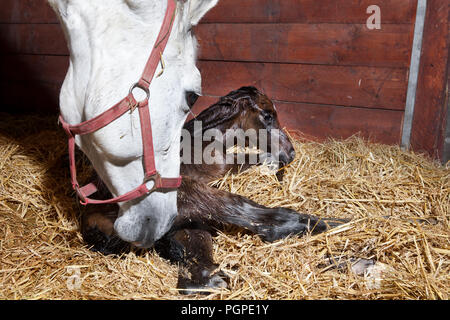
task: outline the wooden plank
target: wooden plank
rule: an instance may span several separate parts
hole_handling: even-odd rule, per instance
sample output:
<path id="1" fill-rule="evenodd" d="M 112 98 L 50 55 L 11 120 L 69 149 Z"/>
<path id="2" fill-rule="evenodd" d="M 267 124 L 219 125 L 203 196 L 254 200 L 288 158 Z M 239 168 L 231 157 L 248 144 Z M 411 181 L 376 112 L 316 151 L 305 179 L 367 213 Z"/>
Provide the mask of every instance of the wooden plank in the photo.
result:
<path id="1" fill-rule="evenodd" d="M 412 27 L 408 25 L 387 25 L 380 30 L 368 31 L 364 25 L 339 25 L 325 24 L 321 25 L 289 24 L 272 25 L 268 24 L 219 24 L 199 25 L 197 32 L 200 42 L 200 59 L 213 60 L 269 62 L 344 65 L 359 65 L 397 67 L 409 67 L 412 36 Z M 59 25 L 39 24 L 0 25 L 0 41 L 4 44 L 0 52 L 53 55 L 67 55 L 68 51 L 62 30 Z"/>
<path id="2" fill-rule="evenodd" d="M 400 140 L 403 115 L 403 111 L 379 110 L 323 105 L 297 104 L 278 103 L 276 103 L 281 125 L 290 130 L 295 130 L 314 137 L 323 138 L 333 137 L 339 139 L 344 139 L 359 133 L 363 137 L 372 141 L 391 145 L 395 144 L 399 144 Z"/>
<path id="3" fill-rule="evenodd" d="M 0 108 L 0 112 L 16 113 L 27 112 L 48 113 L 52 113 L 56 114 L 59 108 L 59 99 L 60 85 L 41 82 L 16 82 L 11 81 L 7 82 L 0 82 L 0 98 L 2 102 Z"/>
<path id="4" fill-rule="evenodd" d="M 205 24 L 197 26 L 196 31 L 200 46 L 200 59 L 211 60 L 291 63 L 325 64 L 336 65 L 358 65 L 392 67 L 409 67 L 413 33 L 413 25 L 384 25 L 381 30 L 370 30 L 364 25 L 328 24 L 237 24 Z"/>
<path id="5" fill-rule="evenodd" d="M 31 54 L 54 55 L 68 55 L 69 53 L 62 28 L 57 24 L 0 24 L 0 46 L 1 53 L 16 53 Z"/>
<path id="6" fill-rule="evenodd" d="M 69 56 L 55 56 L 33 55 L 4 55 L 0 61 L 0 70 L 3 70 L 0 74 L 0 81 L 21 81 L 25 80 L 30 81 L 38 81 L 56 84 L 61 84 L 65 77 L 69 63 Z"/>
<path id="7" fill-rule="evenodd" d="M 365 107 L 403 110 L 404 106 L 407 74 L 406 70 L 400 69 L 371 68 L 365 67 L 340 67 L 305 65 L 291 65 L 200 61 L 199 66 L 203 79 L 203 91 L 207 94 L 221 96 L 241 85 L 251 84 L 263 89 L 269 95 L 275 99 L 286 101 L 326 104 L 338 104 L 346 106 L 358 106 Z M 12 56 L 4 56 L 0 63 L 1 79 L 8 81 L 36 80 L 49 83 L 60 84 L 64 79 L 68 64 L 68 56 L 51 56 L 16 55 Z"/>
<path id="8" fill-rule="evenodd" d="M 391 144 L 398 144 L 400 137 L 400 130 L 403 112 L 386 110 L 345 107 L 330 105 L 321 105 L 297 103 L 290 103 L 275 101 L 281 125 L 292 131 L 298 131 L 312 137 L 322 139 L 330 137 L 339 138 L 345 138 L 360 132 L 362 136 L 376 142 Z M 18 113 L 22 112 L 57 113 L 58 109 L 59 85 L 37 82 L 0 82 L 0 97 L 2 101 L 0 112 Z M 218 97 L 205 96 L 200 98 L 194 107 L 193 112 L 197 114 L 218 100 Z"/>
<path id="9" fill-rule="evenodd" d="M 405 100 L 407 81 L 407 71 L 403 69 L 375 68 L 361 67 L 339 67 L 329 66 L 274 64 L 240 63 L 200 61 L 198 65 L 201 71 L 203 79 L 203 91 L 207 94 L 220 96 L 241 85 L 252 84 L 264 89 L 269 95 L 276 99 L 286 101 L 326 104 L 339 104 L 349 106 L 355 106 L 403 110 Z M 1 77 L 5 80 L 37 80 L 45 82 L 59 84 L 64 79 L 68 64 L 68 56 L 5 55 L 0 63 L 0 67 L 3 71 Z"/>
<path id="10" fill-rule="evenodd" d="M 450 83 L 450 62 L 449 60 L 448 67 L 448 79 Z M 450 43 L 450 24 L 449 22 L 448 35 L 449 41 Z M 450 89 L 450 86 L 449 87 Z"/>
<path id="11" fill-rule="evenodd" d="M 221 96 L 242 85 L 254 85 L 262 90 L 273 99 L 287 101 L 362 107 L 403 110 L 406 101 L 407 75 L 407 70 L 403 69 L 360 67 L 350 67 L 284 64 L 224 62 L 199 61 L 198 65 L 202 75 L 203 91 L 206 95 Z"/>
<path id="12" fill-rule="evenodd" d="M 415 109 L 413 120 L 411 138 L 411 145 L 414 150 L 419 151 L 425 151 L 432 156 L 438 158 L 442 159 L 442 148 L 443 150 L 447 108 L 446 99 L 448 92 L 447 87 L 450 39 L 449 41 L 450 4 L 448 0 L 428 0 L 422 52 L 421 64 L 419 75 Z"/>
<path id="13" fill-rule="evenodd" d="M 217 6 L 202 19 L 202 23 L 278 23 L 364 23 L 367 19 L 366 8 L 376 3 L 381 9 L 382 15 L 382 23 L 413 23 L 414 19 L 417 0 L 376 0 L 362 0 L 355 2 L 343 0 L 246 0 L 221 0 Z M 2 0 L 2 9 L 0 13 L 0 23 L 58 23 L 58 20 L 46 0 Z"/>
<path id="14" fill-rule="evenodd" d="M 413 23 L 415 18 L 415 12 L 417 5 L 417 0 L 361 0 L 357 1 L 339 0 L 227 0 L 223 0 L 202 19 L 202 23 L 318 23 L 365 23 L 369 15 L 365 12 L 369 6 L 374 4 L 380 7 L 382 15 L 382 23 Z"/>
<path id="15" fill-rule="evenodd" d="M 58 23 L 58 19 L 46 0 L 1 0 L 0 23 Z"/>
<path id="16" fill-rule="evenodd" d="M 398 144 L 400 141 L 401 127 L 403 116 L 403 111 L 397 111 L 347 107 L 343 107 L 332 105 L 325 105 L 294 103 L 289 103 L 274 101 L 277 108 L 277 112 L 281 125 L 292 132 L 300 132 L 312 138 L 324 139 L 331 137 L 339 139 L 346 138 L 358 133 L 363 137 L 375 142 L 390 144 Z M 192 111 L 196 115 L 217 101 L 218 97 L 205 96 L 199 98 Z"/>

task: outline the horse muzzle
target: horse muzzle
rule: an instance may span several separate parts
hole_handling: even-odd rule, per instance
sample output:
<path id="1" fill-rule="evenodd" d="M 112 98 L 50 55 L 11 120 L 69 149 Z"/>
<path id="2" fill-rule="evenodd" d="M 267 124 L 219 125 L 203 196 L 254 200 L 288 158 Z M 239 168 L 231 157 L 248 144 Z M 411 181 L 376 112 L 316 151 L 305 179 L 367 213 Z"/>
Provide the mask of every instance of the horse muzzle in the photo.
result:
<path id="1" fill-rule="evenodd" d="M 141 203 L 131 207 L 117 218 L 114 224 L 114 230 L 121 239 L 132 244 L 137 247 L 142 248 L 149 248 L 166 233 L 170 230 L 177 215 L 176 207 L 172 208 L 167 207 L 156 209 L 145 208 L 144 204 Z"/>

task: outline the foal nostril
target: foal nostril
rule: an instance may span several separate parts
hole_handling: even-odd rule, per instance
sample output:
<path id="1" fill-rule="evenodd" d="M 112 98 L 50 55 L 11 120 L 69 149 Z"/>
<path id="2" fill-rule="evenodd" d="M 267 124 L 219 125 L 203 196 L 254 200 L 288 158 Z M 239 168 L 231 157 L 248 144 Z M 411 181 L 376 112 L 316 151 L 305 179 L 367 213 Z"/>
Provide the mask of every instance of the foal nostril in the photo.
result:
<path id="1" fill-rule="evenodd" d="M 290 164 L 290 159 L 287 157 L 289 157 L 285 152 L 281 152 L 283 153 L 280 153 L 279 158 L 279 168 L 281 168 L 288 164 L 289 162 Z"/>
<path id="2" fill-rule="evenodd" d="M 289 152 L 290 161 L 289 162 L 293 161 L 296 155 L 295 149 L 293 147 Z"/>
<path id="3" fill-rule="evenodd" d="M 280 167 L 286 166 L 287 165 L 291 163 L 294 159 L 296 154 L 294 149 L 290 147 L 289 151 L 280 153 L 279 157 Z"/>

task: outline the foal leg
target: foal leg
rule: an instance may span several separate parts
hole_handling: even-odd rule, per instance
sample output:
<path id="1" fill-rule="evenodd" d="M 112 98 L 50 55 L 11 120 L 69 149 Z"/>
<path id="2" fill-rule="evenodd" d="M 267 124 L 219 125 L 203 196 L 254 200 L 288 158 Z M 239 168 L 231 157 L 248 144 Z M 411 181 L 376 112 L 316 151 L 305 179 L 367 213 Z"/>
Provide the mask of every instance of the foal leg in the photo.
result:
<path id="1" fill-rule="evenodd" d="M 218 270 L 218 265 L 213 262 L 212 239 L 210 232 L 203 230 L 182 229 L 170 233 L 160 240 L 156 242 L 155 248 L 161 256 L 168 259 L 172 262 L 179 263 L 180 265 L 178 283 L 177 288 L 182 289 L 181 293 L 186 294 L 191 294 L 200 292 L 204 293 L 208 293 L 208 289 L 215 288 L 227 288 L 228 277 L 222 271 Z"/>
<path id="2" fill-rule="evenodd" d="M 319 217 L 311 215 L 299 213 L 291 209 L 278 207 L 276 208 L 269 208 L 258 204 L 242 196 L 219 190 L 197 182 L 191 179 L 185 178 L 179 190 L 178 201 L 179 212 L 189 224 L 198 225 L 208 225 L 221 229 L 225 226 L 230 225 L 241 227 L 261 236 L 263 240 L 270 241 L 274 241 L 290 235 L 303 235 L 308 232 L 314 234 L 321 233 L 348 221 L 341 219 L 323 219 Z"/>
<path id="3" fill-rule="evenodd" d="M 184 289 L 181 293 L 188 294 L 195 293 L 196 289 L 200 289 L 207 293 L 206 289 L 227 287 L 227 283 L 228 277 L 222 272 L 217 269 L 218 265 L 214 263 L 212 248 L 212 238 L 210 232 L 203 230 L 194 230 L 184 229 L 170 232 L 155 243 L 155 249 L 161 256 L 175 263 L 180 263 L 180 267 L 177 288 Z M 82 220 L 82 235 L 84 240 L 91 250 L 100 252 L 104 254 L 118 254 L 130 252 L 131 245 L 118 237 L 114 231 L 114 222 L 117 217 L 118 209 L 116 206 L 103 206 L 101 207 L 95 207 L 95 211 L 88 209 L 83 213 Z M 100 208 L 104 210 L 97 210 Z"/>
<path id="4" fill-rule="evenodd" d="M 118 213 L 118 207 L 115 205 L 103 205 L 99 206 L 96 206 L 92 208 L 86 208 L 82 215 L 81 228 L 82 237 L 85 242 L 90 248 L 91 250 L 100 252 L 106 255 L 111 254 L 115 254 L 119 255 L 130 251 L 131 245 L 118 237 L 114 230 L 114 221 L 116 220 Z"/>

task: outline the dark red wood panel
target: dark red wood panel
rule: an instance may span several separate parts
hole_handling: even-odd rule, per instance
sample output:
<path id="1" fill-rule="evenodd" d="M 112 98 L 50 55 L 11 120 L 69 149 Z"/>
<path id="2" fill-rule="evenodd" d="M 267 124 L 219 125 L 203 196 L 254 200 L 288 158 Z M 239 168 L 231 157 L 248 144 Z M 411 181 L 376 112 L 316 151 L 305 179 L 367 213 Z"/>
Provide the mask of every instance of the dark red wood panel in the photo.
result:
<path id="1" fill-rule="evenodd" d="M 57 24 L 0 24 L 0 53 L 14 53 L 31 54 L 54 55 L 66 55 L 69 53 L 62 28 Z"/>
<path id="2" fill-rule="evenodd" d="M 265 63 L 240 63 L 200 61 L 199 66 L 203 79 L 203 91 L 207 94 L 220 96 L 242 85 L 252 84 L 257 86 L 266 92 L 271 97 L 277 100 L 326 104 L 339 104 L 349 106 L 356 106 L 403 110 L 405 101 L 405 92 L 407 84 L 407 72 L 402 69 L 360 67 L 338 67 L 307 65 L 273 64 Z M 0 63 L 2 74 L 1 79 L 23 80 L 32 79 L 52 83 L 62 83 L 68 66 L 68 56 L 58 56 L 10 55 L 3 58 Z"/>
<path id="3" fill-rule="evenodd" d="M 357 1 L 337 0 L 221 0 L 196 29 L 201 45 L 199 66 L 202 72 L 204 93 L 209 96 L 201 98 L 195 108 L 207 107 L 217 99 L 210 96 L 220 96 L 243 85 L 255 85 L 276 100 L 281 121 L 287 127 L 315 137 L 346 137 L 361 130 L 363 136 L 387 143 L 398 143 L 405 101 L 416 0 L 361 0 Z M 1 0 L 0 21 L 0 96 L 2 100 L 1 111 L 18 112 L 22 111 L 57 112 L 59 91 L 68 66 L 68 52 L 63 33 L 52 10 L 44 0 Z M 365 9 L 372 4 L 380 5 L 382 13 L 382 29 L 370 31 L 364 26 L 368 16 Z"/>
<path id="4" fill-rule="evenodd" d="M 56 16 L 46 0 L 1 0 L 0 19 L 0 23 L 58 23 L 58 20 Z"/>
<path id="5" fill-rule="evenodd" d="M 218 5 L 209 12 L 202 20 L 203 23 L 291 23 L 365 23 L 369 15 L 365 12 L 370 5 L 378 5 L 382 11 L 382 23 L 414 23 L 415 15 L 417 4 L 417 0 L 362 0 L 357 1 L 341 0 L 232 0 L 221 0 Z"/>
<path id="6" fill-rule="evenodd" d="M 431 155 L 438 158 L 442 158 L 442 149 L 444 144 L 447 106 L 446 99 L 448 92 L 447 87 L 450 39 L 449 41 L 450 3 L 448 0 L 429 0 L 427 6 L 426 23 L 424 34 L 421 64 L 419 75 L 415 109 L 412 127 L 411 138 L 411 146 L 418 151 L 425 151 Z"/>
<path id="7" fill-rule="evenodd" d="M 2 112 L 15 113 L 25 112 L 48 113 L 52 113 L 56 114 L 59 107 L 59 98 L 60 84 L 54 84 L 35 81 L 23 81 L 19 82 L 13 81 L 4 82 L 3 79 L 0 83 L 0 95 L 1 99 L 0 110 Z"/>
<path id="8" fill-rule="evenodd" d="M 218 5 L 202 19 L 202 23 L 220 22 L 229 23 L 332 23 L 364 23 L 367 19 L 366 10 L 368 6 L 375 4 L 381 8 L 383 23 L 414 23 L 417 0 L 361 0 L 357 1 L 341 0 L 247 0 L 220 0 Z M 46 0 L 2 0 L 0 14 L 0 23 L 57 23 L 58 20 Z"/>
<path id="9" fill-rule="evenodd" d="M 274 101 L 281 125 L 292 132 L 299 132 L 308 136 L 323 139 L 330 137 L 339 138 L 346 138 L 359 132 L 364 137 L 371 140 L 388 144 L 397 144 L 400 142 L 401 128 L 404 112 L 400 111 L 345 107 L 332 105 L 324 105 L 297 103 L 290 103 Z M 194 114 L 198 114 L 203 110 L 217 101 L 217 97 L 204 96 L 200 98 L 192 110 Z"/>
<path id="10" fill-rule="evenodd" d="M 206 60 L 269 62 L 320 64 L 343 65 L 356 65 L 398 67 L 409 67 L 410 51 L 413 28 L 408 25 L 387 25 L 382 30 L 368 31 L 364 25 L 338 25 L 326 24 L 318 25 L 296 24 L 281 24 L 277 25 L 263 24 L 248 24 L 244 25 L 226 24 L 208 24 L 198 26 L 197 33 L 201 48 L 199 58 Z M 62 30 L 59 25 L 45 24 L 6 24 L 0 26 L 0 40 L 3 45 L 0 52 L 15 53 L 53 55 L 67 55 L 68 51 Z"/>
<path id="11" fill-rule="evenodd" d="M 289 130 L 296 130 L 313 137 L 326 138 L 330 137 L 339 138 L 347 138 L 355 134 L 360 133 L 364 137 L 371 140 L 388 144 L 398 144 L 400 140 L 403 115 L 403 111 L 391 111 L 360 108 L 350 108 L 346 107 L 325 105 L 295 104 L 277 102 L 276 104 L 281 124 Z"/>
<path id="12" fill-rule="evenodd" d="M 407 71 L 403 69 L 360 67 L 349 67 L 287 64 L 220 62 L 200 61 L 198 65 L 202 74 L 202 85 L 204 93 L 208 95 L 221 96 L 242 85 L 254 85 L 262 90 L 272 98 L 277 100 L 323 104 L 327 104 L 373 108 L 403 110 L 406 101 Z"/>
<path id="13" fill-rule="evenodd" d="M 27 81 L 32 80 L 56 84 L 61 84 L 66 74 L 69 64 L 69 56 L 56 56 L 34 55 L 4 55 L 0 60 L 0 71 L 1 69 L 0 79 L 11 81 Z"/>
<path id="14" fill-rule="evenodd" d="M 392 67 L 409 67 L 413 32 L 413 25 L 383 25 L 382 30 L 370 30 L 364 25 L 329 24 L 202 24 L 195 29 L 200 45 L 200 59 L 233 61 L 272 62 L 343 65 L 358 65 Z"/>

